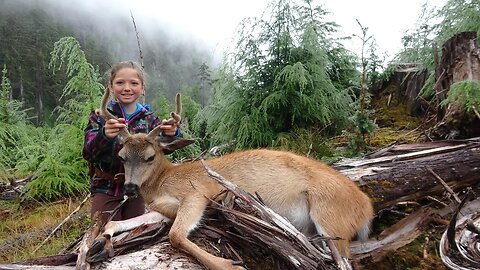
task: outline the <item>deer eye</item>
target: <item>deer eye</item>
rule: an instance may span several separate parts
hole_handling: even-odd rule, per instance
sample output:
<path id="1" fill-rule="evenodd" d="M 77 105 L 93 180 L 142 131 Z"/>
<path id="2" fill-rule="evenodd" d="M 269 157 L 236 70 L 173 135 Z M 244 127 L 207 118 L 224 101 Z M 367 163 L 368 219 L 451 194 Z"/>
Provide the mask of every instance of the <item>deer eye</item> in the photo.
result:
<path id="1" fill-rule="evenodd" d="M 147 158 L 146 157 L 146 162 L 152 162 L 153 161 L 155 156 L 153 155 L 151 156 Z"/>

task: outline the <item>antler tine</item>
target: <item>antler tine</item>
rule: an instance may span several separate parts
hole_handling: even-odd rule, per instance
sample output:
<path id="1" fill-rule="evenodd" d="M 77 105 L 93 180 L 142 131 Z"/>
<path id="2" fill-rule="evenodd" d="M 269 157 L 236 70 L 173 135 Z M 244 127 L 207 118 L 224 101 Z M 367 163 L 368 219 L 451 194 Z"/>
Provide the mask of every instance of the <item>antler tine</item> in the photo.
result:
<path id="1" fill-rule="evenodd" d="M 181 94 L 177 92 L 175 100 L 176 102 L 176 107 L 175 112 L 171 112 L 170 115 L 171 118 L 167 120 L 168 121 L 164 124 L 169 124 L 180 123 L 181 121 L 182 106 L 181 101 Z"/>
<path id="2" fill-rule="evenodd" d="M 181 99 L 181 95 L 182 94 L 178 93 L 176 95 L 176 108 L 175 113 L 173 112 L 171 113 L 171 117 L 174 118 L 179 124 L 181 121 L 182 106 Z"/>
<path id="3" fill-rule="evenodd" d="M 107 110 L 107 105 L 109 98 L 110 92 L 107 88 L 106 87 L 102 98 L 100 111 L 100 115 L 106 119 L 104 120 L 113 119 L 117 119 L 117 117 L 116 117 Z"/>
<path id="4" fill-rule="evenodd" d="M 107 107 L 108 99 L 109 101 L 110 92 L 108 88 L 105 88 L 105 90 L 102 98 L 100 111 L 100 115 L 106 119 L 104 120 L 115 119 L 119 119 L 108 111 Z M 126 127 L 122 129 L 119 134 L 122 139 L 123 140 L 131 135 Z"/>

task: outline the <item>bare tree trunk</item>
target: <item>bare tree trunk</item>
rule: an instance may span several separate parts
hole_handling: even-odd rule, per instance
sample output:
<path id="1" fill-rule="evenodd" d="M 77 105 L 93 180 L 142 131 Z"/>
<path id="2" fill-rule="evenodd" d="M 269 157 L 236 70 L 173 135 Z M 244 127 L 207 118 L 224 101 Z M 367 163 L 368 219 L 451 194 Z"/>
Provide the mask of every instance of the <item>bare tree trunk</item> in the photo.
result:
<path id="1" fill-rule="evenodd" d="M 24 90 L 25 91 L 23 82 L 23 78 L 21 70 L 21 66 L 19 69 L 20 77 L 20 100 L 21 102 L 25 102 L 25 94 Z"/>
<path id="2" fill-rule="evenodd" d="M 37 125 L 39 125 L 43 123 L 43 112 L 44 108 L 43 107 L 43 85 L 41 80 L 40 71 L 38 68 L 37 71 L 36 78 L 37 76 L 36 83 L 36 96 L 37 106 L 36 104 L 37 112 Z"/>

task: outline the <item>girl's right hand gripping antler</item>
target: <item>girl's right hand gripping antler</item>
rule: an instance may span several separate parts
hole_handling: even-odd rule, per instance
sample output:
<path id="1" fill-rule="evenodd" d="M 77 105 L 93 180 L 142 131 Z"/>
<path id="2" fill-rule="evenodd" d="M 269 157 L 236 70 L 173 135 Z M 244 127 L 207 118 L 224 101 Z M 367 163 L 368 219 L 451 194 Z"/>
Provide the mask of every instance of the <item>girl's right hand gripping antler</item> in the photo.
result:
<path id="1" fill-rule="evenodd" d="M 108 88 L 105 88 L 105 90 L 102 98 L 100 111 L 99 114 L 102 117 L 107 121 L 110 119 L 119 119 L 108 111 L 107 106 L 109 100 L 110 92 Z M 121 140 L 125 140 L 126 138 L 130 136 L 130 134 L 127 128 L 125 126 L 124 128 L 120 130 L 119 136 Z"/>

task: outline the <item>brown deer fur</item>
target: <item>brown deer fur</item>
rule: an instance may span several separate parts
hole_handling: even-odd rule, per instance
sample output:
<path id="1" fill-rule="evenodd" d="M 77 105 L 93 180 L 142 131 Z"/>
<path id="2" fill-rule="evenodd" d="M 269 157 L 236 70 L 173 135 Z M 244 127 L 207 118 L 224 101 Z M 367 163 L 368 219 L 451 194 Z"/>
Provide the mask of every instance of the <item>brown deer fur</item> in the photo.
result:
<path id="1" fill-rule="evenodd" d="M 206 161 L 211 168 L 222 176 L 250 193 L 258 193 L 265 203 L 275 211 L 285 217 L 296 227 L 307 235 L 320 234 L 343 239 L 335 242 L 342 256 L 349 256 L 349 240 L 358 233 L 365 236 L 373 214 L 372 201 L 351 180 L 323 163 L 285 151 L 277 151 L 261 149 L 234 153 Z M 203 213 L 209 202 L 208 198 L 212 198 L 224 188 L 210 177 L 200 162 L 194 162 L 174 165 L 164 156 L 163 149 L 173 150 L 183 147 L 188 143 L 181 139 L 168 143 L 161 142 L 159 134 L 161 130 L 157 128 L 146 134 L 123 135 L 122 141 L 124 145 L 119 154 L 125 165 L 125 186 L 139 186 L 140 192 L 151 210 L 158 212 L 173 221 L 169 235 L 172 245 L 187 251 L 209 269 L 244 269 L 240 266 L 233 265 L 232 261 L 214 256 L 203 250 L 186 238 L 201 220 Z"/>

